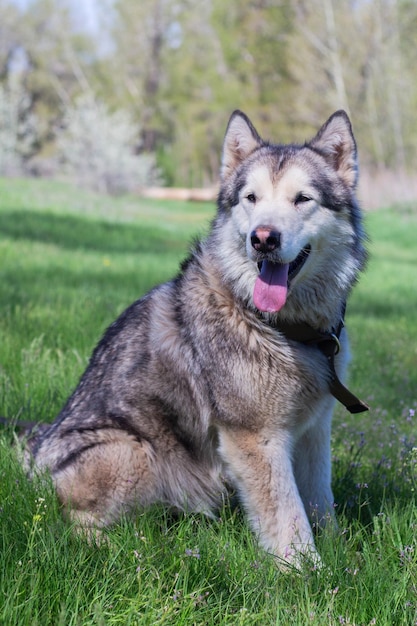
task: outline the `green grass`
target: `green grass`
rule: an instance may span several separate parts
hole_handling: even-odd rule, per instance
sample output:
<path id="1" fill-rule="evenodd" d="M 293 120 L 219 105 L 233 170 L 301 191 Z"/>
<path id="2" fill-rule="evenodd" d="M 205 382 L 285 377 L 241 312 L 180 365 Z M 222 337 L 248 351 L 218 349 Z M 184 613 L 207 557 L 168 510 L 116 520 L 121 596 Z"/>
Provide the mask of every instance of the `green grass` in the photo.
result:
<path id="1" fill-rule="evenodd" d="M 325 532 L 316 540 L 326 566 L 319 571 L 306 567 L 302 573 L 279 574 L 272 558 L 259 550 L 240 512 L 225 507 L 218 520 L 210 521 L 198 516 L 174 518 L 157 507 L 109 530 L 109 541 L 98 548 L 71 534 L 48 482 L 28 482 L 19 464 L 9 428 L 0 434 L 0 625 L 218 625 L 397 625 L 417 625 L 417 513 L 415 495 L 417 484 L 417 452 L 413 452 L 417 402 L 417 248 L 415 241 L 417 214 L 403 209 L 374 212 L 366 219 L 371 238 L 371 261 L 349 304 L 347 320 L 354 354 L 349 386 L 373 407 L 369 414 L 350 415 L 341 407 L 336 410 L 333 435 L 334 483 L 339 529 Z M 112 199 L 44 181 L 0 181 L 0 414 L 23 419 L 52 420 L 73 388 L 104 328 L 130 303 L 155 284 L 174 275 L 193 235 L 205 229 L 215 208 L 204 204 L 146 201 L 131 197 Z"/>

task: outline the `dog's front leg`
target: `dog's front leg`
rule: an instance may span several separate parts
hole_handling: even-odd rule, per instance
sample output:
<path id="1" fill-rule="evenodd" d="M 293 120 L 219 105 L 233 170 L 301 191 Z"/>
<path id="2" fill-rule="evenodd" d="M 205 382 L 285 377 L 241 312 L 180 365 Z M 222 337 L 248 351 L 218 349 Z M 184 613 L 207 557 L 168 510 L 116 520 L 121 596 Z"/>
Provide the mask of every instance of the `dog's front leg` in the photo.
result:
<path id="1" fill-rule="evenodd" d="M 268 551 L 295 566 L 300 565 L 304 556 L 319 560 L 314 544 L 312 532 L 295 480 L 292 467 L 290 434 L 284 432 L 272 435 L 264 432 L 255 432 L 221 428 L 219 432 L 220 447 L 219 452 L 229 471 L 231 479 L 238 490 L 251 525 L 257 535 L 262 546 Z"/>
<path id="2" fill-rule="evenodd" d="M 315 527 L 323 527 L 331 521 L 335 526 L 334 503 L 331 485 L 331 449 L 330 445 L 331 429 L 331 422 L 334 400 L 330 399 L 322 403 L 317 411 L 318 417 L 312 419 L 312 425 L 295 444 L 293 452 L 293 462 L 295 479 L 308 516 Z"/>

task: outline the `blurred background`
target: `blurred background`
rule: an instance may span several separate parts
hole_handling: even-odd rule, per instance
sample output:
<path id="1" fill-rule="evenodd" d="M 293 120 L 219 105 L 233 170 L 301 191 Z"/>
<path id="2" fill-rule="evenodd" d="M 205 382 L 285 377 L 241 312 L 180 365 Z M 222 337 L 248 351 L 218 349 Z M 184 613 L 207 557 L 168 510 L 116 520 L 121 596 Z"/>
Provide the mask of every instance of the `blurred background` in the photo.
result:
<path id="1" fill-rule="evenodd" d="M 417 0 L 117 0 L 0 0 L 0 176 L 64 177 L 84 186 L 110 193 L 137 191 L 150 186 L 216 189 L 221 146 L 229 116 L 236 107 L 248 114 L 262 136 L 280 142 L 308 140 L 335 109 L 344 108 L 350 115 L 359 148 L 361 171 L 361 201 L 367 208 L 417 199 L 417 44 Z"/>

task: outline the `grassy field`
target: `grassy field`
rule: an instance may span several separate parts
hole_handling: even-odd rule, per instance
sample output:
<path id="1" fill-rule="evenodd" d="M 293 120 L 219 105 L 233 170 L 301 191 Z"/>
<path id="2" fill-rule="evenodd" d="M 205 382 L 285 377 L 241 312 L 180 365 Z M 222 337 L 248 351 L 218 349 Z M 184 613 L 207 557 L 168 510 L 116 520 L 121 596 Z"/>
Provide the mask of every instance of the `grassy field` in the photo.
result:
<path id="1" fill-rule="evenodd" d="M 240 512 L 226 506 L 215 522 L 195 515 L 176 519 L 157 507 L 109 530 L 109 542 L 97 548 L 74 536 L 60 515 L 59 507 L 49 484 L 28 483 L 11 447 L 12 433 L 8 428 L 0 433 L 0 625 L 218 625 L 410 625 L 417 624 L 417 451 L 415 445 L 417 390 L 417 211 L 405 208 L 379 211 L 367 216 L 371 256 L 369 267 L 350 301 L 347 320 L 354 355 L 350 380 L 352 390 L 373 406 L 369 414 L 352 416 L 339 406 L 335 415 L 333 436 L 334 482 L 339 528 L 324 532 L 317 541 L 325 566 L 319 571 L 306 567 L 302 573 L 279 574 L 272 557 L 260 552 Z M 192 237 L 205 229 L 214 209 L 211 205 L 103 197 L 43 181 L 0 181 L 0 414 L 27 420 L 52 420 L 82 373 L 90 353 L 105 327 L 131 302 L 156 283 L 174 275 Z"/>

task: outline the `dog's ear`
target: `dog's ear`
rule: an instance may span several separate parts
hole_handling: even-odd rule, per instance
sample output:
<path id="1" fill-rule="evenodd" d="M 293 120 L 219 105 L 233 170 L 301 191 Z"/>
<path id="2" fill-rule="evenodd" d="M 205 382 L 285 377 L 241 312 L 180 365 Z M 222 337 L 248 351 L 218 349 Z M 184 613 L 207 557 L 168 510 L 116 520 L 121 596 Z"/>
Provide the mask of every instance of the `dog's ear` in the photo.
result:
<path id="1" fill-rule="evenodd" d="M 350 121 L 348 116 L 343 110 L 339 110 L 331 116 L 308 145 L 322 154 L 325 158 L 339 174 L 346 183 L 352 188 L 356 187 L 358 175 L 357 150 Z"/>
<path id="2" fill-rule="evenodd" d="M 223 147 L 221 170 L 221 175 L 222 179 L 226 179 L 241 162 L 252 152 L 263 144 L 262 140 L 247 116 L 239 110 L 235 110 L 231 117 L 226 132 Z"/>

